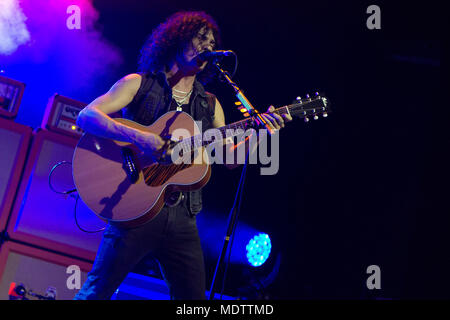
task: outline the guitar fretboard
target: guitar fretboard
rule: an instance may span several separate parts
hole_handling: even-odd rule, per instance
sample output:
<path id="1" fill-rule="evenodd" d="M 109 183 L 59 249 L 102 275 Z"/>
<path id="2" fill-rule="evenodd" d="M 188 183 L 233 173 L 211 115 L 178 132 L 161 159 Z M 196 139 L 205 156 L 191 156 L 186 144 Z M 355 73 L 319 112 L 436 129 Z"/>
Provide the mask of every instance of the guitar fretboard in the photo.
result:
<path id="1" fill-rule="evenodd" d="M 216 141 L 216 139 L 222 139 L 237 136 L 242 134 L 247 130 L 255 127 L 257 120 L 252 117 L 247 118 L 219 128 L 213 128 L 216 130 L 208 130 L 203 134 L 195 135 L 189 138 L 186 138 L 178 142 L 184 150 L 191 150 L 206 146 Z M 279 115 L 288 114 L 302 118 L 309 116 L 314 116 L 320 113 L 327 113 L 327 101 L 325 97 L 318 97 L 314 99 L 310 99 L 278 108 L 272 112 Z"/>

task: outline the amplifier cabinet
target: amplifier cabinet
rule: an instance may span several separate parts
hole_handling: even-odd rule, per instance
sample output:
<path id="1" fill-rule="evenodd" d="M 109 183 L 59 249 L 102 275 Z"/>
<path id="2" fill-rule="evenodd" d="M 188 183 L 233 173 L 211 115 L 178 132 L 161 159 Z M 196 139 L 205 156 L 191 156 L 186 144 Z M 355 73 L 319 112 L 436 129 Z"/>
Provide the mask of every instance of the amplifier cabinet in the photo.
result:
<path id="1" fill-rule="evenodd" d="M 56 191 L 65 191 L 75 189 L 72 174 L 71 162 L 77 139 L 44 130 L 40 130 L 34 135 L 27 162 L 7 228 L 9 236 L 14 239 L 88 260 L 93 262 L 102 236 L 102 232 L 92 233 L 87 233 L 80 230 L 75 222 L 74 212 L 75 208 L 75 196 L 57 194 L 49 188 L 49 176 L 52 169 L 59 162 L 66 161 L 70 164 L 64 164 L 56 168 L 51 175 L 51 184 Z M 105 223 L 96 216 L 80 199 L 76 207 L 76 217 L 82 228 L 89 230 L 98 230 L 104 227 Z"/>
<path id="2" fill-rule="evenodd" d="M 5 229 L 7 221 L 18 186 L 25 161 L 32 134 L 32 129 L 29 127 L 13 122 L 13 121 L 0 118 L 0 204 L 0 231 Z"/>
<path id="3" fill-rule="evenodd" d="M 69 136 L 79 139 L 82 135 L 84 131 L 76 125 L 76 121 L 79 114 L 86 106 L 88 104 L 55 93 L 55 94 L 49 99 L 40 128 L 60 133 Z M 118 111 L 107 115 L 112 118 L 122 118 L 122 111 Z"/>
<path id="4" fill-rule="evenodd" d="M 80 138 L 83 132 L 80 128 L 76 126 L 76 120 L 79 113 L 87 104 L 55 93 L 49 100 L 46 108 L 41 126 L 42 128 L 76 138 Z"/>
<path id="5" fill-rule="evenodd" d="M 13 119 L 17 116 L 18 111 L 25 88 L 25 84 L 16 80 L 11 79 L 0 75 L 0 116 L 3 117 Z"/>
<path id="6" fill-rule="evenodd" d="M 52 286 L 56 291 L 56 300 L 71 300 L 85 281 L 92 265 L 84 261 L 72 258 L 28 246 L 8 241 L 0 248 L 0 300 L 9 300 L 9 295 L 10 287 L 12 283 L 23 285 L 27 291 L 31 291 L 39 294 L 44 295 L 47 289 Z M 79 276 L 79 281 L 74 278 Z M 34 298 L 30 296 L 30 301 Z"/>

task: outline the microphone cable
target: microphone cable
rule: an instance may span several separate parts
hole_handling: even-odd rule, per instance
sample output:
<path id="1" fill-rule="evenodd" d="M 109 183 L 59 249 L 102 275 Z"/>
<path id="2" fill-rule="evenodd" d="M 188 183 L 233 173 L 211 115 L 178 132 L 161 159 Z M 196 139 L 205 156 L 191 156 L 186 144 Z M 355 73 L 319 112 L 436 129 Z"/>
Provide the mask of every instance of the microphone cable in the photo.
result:
<path id="1" fill-rule="evenodd" d="M 227 72 L 229 71 L 224 70 L 229 77 L 232 78 L 234 77 L 237 71 L 238 65 L 238 59 L 237 55 L 234 51 L 230 50 L 229 51 L 234 57 L 234 64 L 233 71 L 231 75 Z M 218 61 L 218 59 L 213 59 L 211 64 L 216 64 Z M 209 63 L 208 65 L 210 65 Z M 223 81 L 222 79 L 221 81 Z"/>
<path id="2" fill-rule="evenodd" d="M 233 51 L 230 50 L 230 51 L 234 57 L 235 58 L 234 65 L 234 69 L 232 74 L 230 76 L 228 72 L 227 70 L 226 73 L 231 77 L 229 78 L 233 78 L 235 75 L 237 71 L 238 65 L 238 59 L 237 54 Z"/>
<path id="3" fill-rule="evenodd" d="M 234 70 L 230 78 L 233 78 L 236 73 L 238 65 L 238 58 L 235 52 L 233 51 L 231 51 L 233 54 L 235 58 Z"/>
<path id="4" fill-rule="evenodd" d="M 53 173 L 55 169 L 64 164 L 67 164 L 72 165 L 72 163 L 68 161 L 61 161 L 54 165 L 49 174 L 48 178 L 48 182 L 50 189 L 54 192 L 58 194 L 67 195 L 75 199 L 74 210 L 74 218 L 76 226 L 82 231 L 86 233 L 95 233 L 103 231 L 106 229 L 106 226 L 97 230 L 88 230 L 83 228 L 79 223 L 77 217 L 77 207 L 78 201 L 80 197 L 78 193 L 76 188 L 74 189 L 69 190 L 65 191 L 59 191 L 54 188 L 51 180 Z M 76 196 L 72 193 L 77 192 Z"/>

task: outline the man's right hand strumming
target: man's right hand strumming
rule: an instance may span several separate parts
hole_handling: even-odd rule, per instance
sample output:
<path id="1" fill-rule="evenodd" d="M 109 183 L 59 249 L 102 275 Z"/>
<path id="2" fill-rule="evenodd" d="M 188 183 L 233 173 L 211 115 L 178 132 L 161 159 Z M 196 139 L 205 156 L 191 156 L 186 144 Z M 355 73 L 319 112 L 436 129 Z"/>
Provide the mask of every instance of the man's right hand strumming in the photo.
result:
<path id="1" fill-rule="evenodd" d="M 157 151 L 159 151 L 164 145 L 165 144 L 163 140 L 160 136 L 150 132 L 140 131 L 140 132 L 136 137 L 134 143 L 135 145 L 139 147 L 139 149 L 145 153 L 145 154 L 152 155 Z"/>

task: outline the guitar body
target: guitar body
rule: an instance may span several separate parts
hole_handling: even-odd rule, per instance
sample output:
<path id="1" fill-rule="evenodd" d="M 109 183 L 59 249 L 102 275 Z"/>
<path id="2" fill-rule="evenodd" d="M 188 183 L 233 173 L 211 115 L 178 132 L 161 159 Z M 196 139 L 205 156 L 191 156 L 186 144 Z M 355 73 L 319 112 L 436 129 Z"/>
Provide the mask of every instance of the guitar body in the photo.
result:
<path id="1" fill-rule="evenodd" d="M 199 148 L 193 157 L 192 163 L 168 164 L 162 164 L 157 162 L 151 157 L 142 153 L 140 149 L 132 144 L 99 137 L 86 133 L 81 138 L 75 150 L 72 163 L 74 183 L 83 202 L 97 215 L 102 219 L 124 227 L 134 227 L 151 220 L 158 214 L 164 205 L 166 197 L 175 191 L 188 191 L 200 189 L 208 182 L 211 174 L 211 167 L 204 159 L 204 147 Z M 114 119 L 117 121 L 137 129 L 154 133 L 178 141 L 201 133 L 190 115 L 183 112 L 172 111 L 163 115 L 154 123 L 147 127 L 126 119 Z"/>
<path id="2" fill-rule="evenodd" d="M 183 147 L 184 151 L 181 157 L 184 161 L 178 162 L 179 158 L 174 159 L 174 163 L 166 162 L 158 162 L 150 156 L 146 155 L 134 144 L 121 142 L 95 136 L 88 133 L 83 134 L 75 150 L 72 163 L 74 183 L 81 198 L 88 207 L 103 220 L 125 227 L 134 227 L 153 219 L 161 210 L 165 202 L 169 205 L 173 204 L 173 192 L 182 191 L 190 191 L 202 188 L 209 180 L 211 173 L 208 156 L 204 146 L 214 142 L 204 141 L 197 142 L 197 138 L 202 138 L 202 134 L 191 116 L 186 113 L 177 111 L 170 111 L 162 116 L 153 124 L 147 127 L 126 119 L 114 119 L 117 121 L 140 130 L 155 133 L 167 141 L 180 141 L 173 150 L 178 146 Z M 304 99 L 297 99 L 297 103 L 279 108 L 274 111 L 280 115 L 287 114 L 304 118 L 307 123 L 310 116 L 317 121 L 319 113 L 326 117 L 329 110 L 327 98 L 316 93 L 316 97 Z M 245 130 L 254 123 L 250 117 L 217 129 L 221 131 L 222 137 L 227 137 L 229 129 L 241 129 Z"/>

